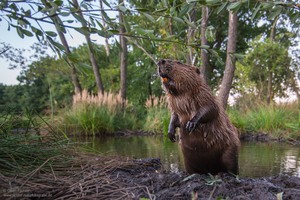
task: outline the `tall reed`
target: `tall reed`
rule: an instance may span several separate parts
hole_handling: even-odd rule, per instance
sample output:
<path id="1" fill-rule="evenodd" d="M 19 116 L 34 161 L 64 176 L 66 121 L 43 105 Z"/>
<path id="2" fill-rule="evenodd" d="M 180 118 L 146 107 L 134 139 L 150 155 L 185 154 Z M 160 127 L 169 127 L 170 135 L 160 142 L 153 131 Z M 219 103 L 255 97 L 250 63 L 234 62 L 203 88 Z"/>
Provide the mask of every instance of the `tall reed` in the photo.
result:
<path id="1" fill-rule="evenodd" d="M 131 129 L 135 126 L 137 118 L 136 120 L 133 113 L 129 112 L 131 105 L 127 101 L 123 102 L 120 93 L 115 94 L 110 92 L 104 92 L 103 94 L 93 95 L 84 90 L 81 95 L 79 94 L 73 96 L 73 107 L 69 110 L 63 114 L 63 123 L 68 133 L 78 134 L 93 135 L 98 135 L 109 134 L 119 130 Z"/>

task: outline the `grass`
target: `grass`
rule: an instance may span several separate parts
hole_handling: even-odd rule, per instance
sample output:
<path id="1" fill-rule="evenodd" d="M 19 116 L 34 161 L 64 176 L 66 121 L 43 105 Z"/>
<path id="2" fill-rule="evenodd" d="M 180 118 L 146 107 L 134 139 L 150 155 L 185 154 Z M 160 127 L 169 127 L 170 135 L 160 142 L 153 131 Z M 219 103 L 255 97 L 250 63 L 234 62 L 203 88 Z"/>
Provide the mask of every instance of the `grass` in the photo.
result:
<path id="1" fill-rule="evenodd" d="M 108 92 L 98 95 L 90 95 L 87 91 L 83 91 L 82 95 L 75 95 L 73 98 L 73 108 L 63 113 L 61 118 L 62 118 L 60 123 L 64 126 L 64 130 L 69 133 L 75 134 L 94 135 L 99 135 L 110 134 L 116 131 L 125 130 L 134 130 L 138 128 L 138 120 L 135 116 L 135 112 L 132 107 L 128 102 L 124 102 L 126 108 L 123 108 L 123 103 L 120 94 L 115 94 Z"/>
<path id="2" fill-rule="evenodd" d="M 51 170 L 51 168 L 57 161 L 62 162 L 67 162 L 67 156 L 63 156 L 62 152 L 66 152 L 69 148 L 68 141 L 62 134 L 51 133 L 48 129 L 46 136 L 44 133 L 48 125 L 46 123 L 42 123 L 43 121 L 40 117 L 34 116 L 32 112 L 26 112 L 22 114 L 11 114 L 5 113 L 0 116 L 0 174 L 25 174 L 33 171 L 38 168 L 43 168 L 43 170 Z"/>
<path id="3" fill-rule="evenodd" d="M 149 97 L 146 102 L 146 108 L 147 112 L 143 129 L 150 132 L 167 134 L 170 117 L 170 113 L 167 107 L 166 99 L 164 98 L 160 98 L 153 96 L 154 97 Z"/>
<path id="4" fill-rule="evenodd" d="M 65 112 L 60 123 L 65 125 L 65 131 L 69 133 L 89 135 L 94 135 L 109 134 L 117 131 L 132 130 L 134 131 L 142 129 L 143 131 L 167 134 L 170 116 L 170 113 L 165 98 L 160 98 L 153 96 L 146 101 L 144 109 L 136 109 L 126 101 L 126 109 L 123 109 L 120 94 L 105 93 L 99 96 L 94 96 L 89 94 L 85 91 L 81 96 L 73 96 L 73 108 Z M 297 102 L 291 104 L 281 105 L 272 104 L 272 105 L 251 102 L 251 106 L 246 105 L 229 108 L 227 112 L 233 124 L 238 128 L 241 133 L 245 133 L 249 132 L 256 133 L 262 132 L 267 133 L 275 137 L 290 137 L 296 139 L 300 139 L 300 114 Z"/>
<path id="5" fill-rule="evenodd" d="M 242 133 L 249 132 L 264 132 L 270 134 L 275 137 L 292 137 L 300 140 L 300 116 L 299 109 L 297 103 L 291 103 L 293 104 L 282 105 L 278 105 L 274 104 L 270 105 L 261 104 L 254 107 L 248 108 L 232 108 L 228 110 L 228 114 L 232 122 Z"/>

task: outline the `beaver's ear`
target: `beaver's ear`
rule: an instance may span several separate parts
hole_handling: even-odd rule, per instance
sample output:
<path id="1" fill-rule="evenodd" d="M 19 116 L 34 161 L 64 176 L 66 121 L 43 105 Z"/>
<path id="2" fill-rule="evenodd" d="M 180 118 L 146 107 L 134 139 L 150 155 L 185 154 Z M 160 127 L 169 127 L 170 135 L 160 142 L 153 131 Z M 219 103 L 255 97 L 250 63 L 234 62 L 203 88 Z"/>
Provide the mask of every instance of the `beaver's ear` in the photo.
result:
<path id="1" fill-rule="evenodd" d="M 196 73 L 200 74 L 200 69 L 198 68 L 196 68 Z"/>
<path id="2" fill-rule="evenodd" d="M 163 65 L 167 62 L 163 59 L 160 59 L 157 63 L 157 65 Z"/>

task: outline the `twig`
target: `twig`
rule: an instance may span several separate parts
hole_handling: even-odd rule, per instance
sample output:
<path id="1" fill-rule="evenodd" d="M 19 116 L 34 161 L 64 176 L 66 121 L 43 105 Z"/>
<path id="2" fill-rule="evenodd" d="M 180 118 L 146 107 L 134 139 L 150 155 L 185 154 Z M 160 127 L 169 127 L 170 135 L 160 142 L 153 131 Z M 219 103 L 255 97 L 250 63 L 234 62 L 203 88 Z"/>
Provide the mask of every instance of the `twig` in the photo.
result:
<path id="1" fill-rule="evenodd" d="M 40 166 L 32 172 L 27 175 L 28 176 L 29 174 L 29 177 L 27 179 L 20 187 L 21 188 L 25 185 L 32 176 L 36 173 L 48 162 L 52 159 L 56 157 L 60 157 L 59 156 L 55 156 L 50 158 L 49 158 Z"/>

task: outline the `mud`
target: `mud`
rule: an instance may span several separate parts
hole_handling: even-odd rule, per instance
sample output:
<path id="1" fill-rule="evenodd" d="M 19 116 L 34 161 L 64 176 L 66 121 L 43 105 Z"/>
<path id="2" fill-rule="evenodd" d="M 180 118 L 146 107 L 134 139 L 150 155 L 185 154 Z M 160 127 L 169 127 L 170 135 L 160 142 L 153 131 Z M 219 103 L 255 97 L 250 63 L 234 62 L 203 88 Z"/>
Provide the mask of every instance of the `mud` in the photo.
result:
<path id="1" fill-rule="evenodd" d="M 63 167 L 54 167 L 49 170 L 38 168 L 28 175 L 4 175 L 0 174 L 0 199 L 105 199 L 109 199 L 164 200 L 172 199 L 177 200 L 223 199 L 246 200 L 250 199 L 267 200 L 285 199 L 298 200 L 300 196 L 300 178 L 286 175 L 281 175 L 256 179 L 235 177 L 227 174 L 221 174 L 217 176 L 203 175 L 195 174 L 189 175 L 184 172 L 172 173 L 163 171 L 161 167 L 161 163 L 159 159 L 141 159 L 137 160 L 126 158 L 118 158 L 104 157 L 93 155 L 84 156 L 80 155 L 71 163 Z"/>
<path id="2" fill-rule="evenodd" d="M 188 175 L 184 172 L 174 173 L 168 173 L 160 171 L 160 163 L 159 159 L 147 159 L 145 160 L 135 161 L 140 163 L 140 167 L 127 170 L 119 169 L 112 174 L 113 177 L 117 177 L 120 182 L 124 182 L 128 186 L 142 186 L 129 191 L 134 199 L 146 198 L 151 199 L 204 199 L 236 199 L 234 200 L 259 199 L 269 200 L 274 199 L 300 199 L 300 178 L 286 175 L 281 175 L 256 179 L 235 177 L 227 174 L 223 174 L 216 176 L 195 174 L 193 175 Z"/>

